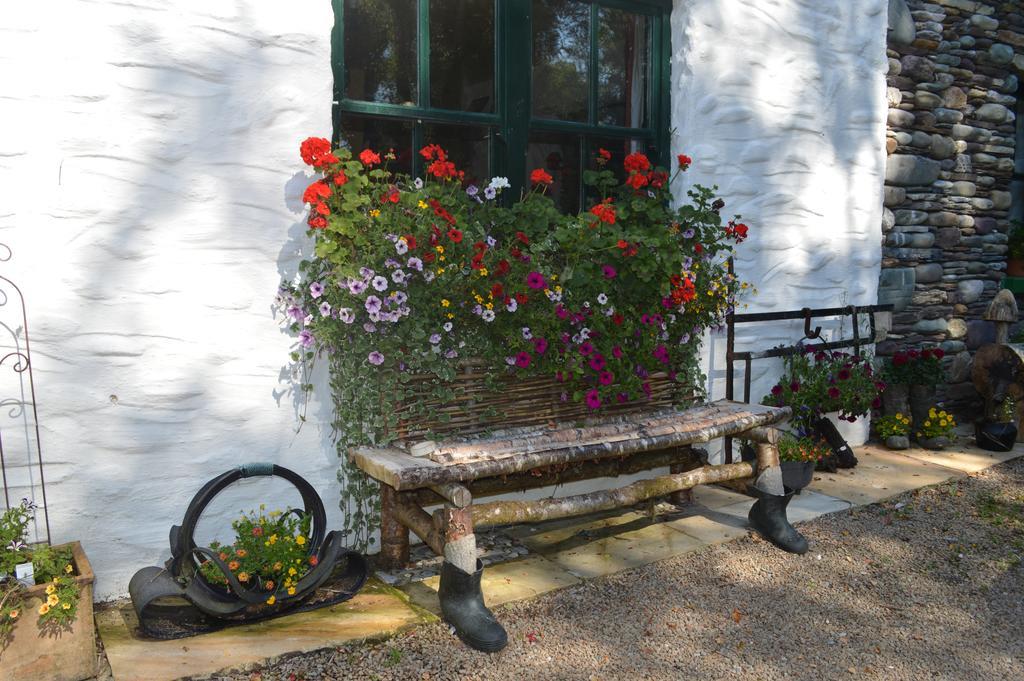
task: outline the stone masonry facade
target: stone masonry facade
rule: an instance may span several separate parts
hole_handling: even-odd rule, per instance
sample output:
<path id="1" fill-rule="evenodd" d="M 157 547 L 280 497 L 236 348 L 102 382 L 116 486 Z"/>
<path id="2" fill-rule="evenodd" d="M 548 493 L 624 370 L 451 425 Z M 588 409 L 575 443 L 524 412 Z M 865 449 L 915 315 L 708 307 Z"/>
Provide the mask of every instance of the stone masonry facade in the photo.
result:
<path id="1" fill-rule="evenodd" d="M 1020 76 L 1024 68 L 1024 4 L 994 0 L 895 0 L 890 2 L 888 52 L 888 129 L 883 221 L 883 255 L 878 302 L 895 304 L 889 338 L 878 346 L 879 355 L 891 354 L 900 348 L 941 347 L 947 354 L 946 404 L 961 412 L 970 411 L 977 401 L 970 379 L 971 351 L 994 338 L 994 330 L 981 318 L 1004 276 L 1011 197 L 1009 187 L 1014 167 L 1015 123 Z"/>

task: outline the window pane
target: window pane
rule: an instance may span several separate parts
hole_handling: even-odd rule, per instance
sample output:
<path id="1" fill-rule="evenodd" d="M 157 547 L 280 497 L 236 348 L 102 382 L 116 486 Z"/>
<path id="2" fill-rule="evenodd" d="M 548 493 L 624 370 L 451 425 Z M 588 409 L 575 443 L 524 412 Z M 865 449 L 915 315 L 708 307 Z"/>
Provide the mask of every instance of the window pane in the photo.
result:
<path id="1" fill-rule="evenodd" d="M 533 116 L 572 121 L 588 121 L 589 6 L 575 0 L 533 0 L 533 59 L 532 84 Z"/>
<path id="2" fill-rule="evenodd" d="M 429 10 L 430 28 L 430 73 L 431 105 L 440 108 L 489 113 L 494 111 L 494 40 L 495 33 L 494 0 L 430 0 Z"/>
<path id="3" fill-rule="evenodd" d="M 538 168 L 546 170 L 553 178 L 553 183 L 546 191 L 564 213 L 576 213 L 580 210 L 579 199 L 581 182 L 580 165 L 580 137 L 573 135 L 550 133 L 533 133 L 530 137 L 527 158 L 527 174 Z"/>
<path id="4" fill-rule="evenodd" d="M 482 126 L 466 126 L 435 124 L 426 124 L 423 129 L 424 142 L 438 144 L 447 152 L 450 160 L 455 164 L 457 169 L 465 172 L 465 183 L 478 185 L 489 176 L 489 129 Z"/>
<path id="5" fill-rule="evenodd" d="M 344 53 L 346 97 L 364 101 L 410 105 L 415 104 L 417 95 L 417 21 L 416 0 L 345 0 L 343 20 L 344 24 Z"/>
<path id="6" fill-rule="evenodd" d="M 630 127 L 646 127 L 646 107 L 649 58 L 649 17 L 619 10 L 601 7 L 599 11 L 598 40 L 598 110 L 596 116 L 597 123 Z"/>
<path id="7" fill-rule="evenodd" d="M 406 121 L 378 119 L 344 115 L 341 122 L 341 138 L 347 142 L 355 155 L 367 147 L 383 154 L 389 150 L 393 150 L 397 159 L 388 163 L 388 169 L 411 174 L 412 150 L 412 123 Z"/>

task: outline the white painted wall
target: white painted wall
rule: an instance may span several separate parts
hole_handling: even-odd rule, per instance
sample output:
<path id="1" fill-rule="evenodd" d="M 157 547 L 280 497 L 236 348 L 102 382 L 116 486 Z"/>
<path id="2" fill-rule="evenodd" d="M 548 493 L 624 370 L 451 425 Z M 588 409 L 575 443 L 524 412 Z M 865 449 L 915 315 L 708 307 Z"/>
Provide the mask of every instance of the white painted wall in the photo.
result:
<path id="1" fill-rule="evenodd" d="M 296 436 L 296 408 L 280 375 L 292 343 L 273 320 L 270 307 L 283 271 L 294 270 L 296 240 L 303 235 L 299 141 L 310 134 L 329 135 L 332 82 L 330 56 L 331 4 L 325 0 L 270 3 L 247 0 L 145 0 L 77 2 L 6 4 L 0 36 L 0 240 L 13 247 L 14 259 L 0 270 L 19 283 L 28 298 L 49 501 L 55 540 L 81 539 L 95 566 L 99 599 L 126 593 L 131 573 L 166 558 L 168 525 L 179 521 L 190 496 L 210 477 L 248 460 L 270 460 L 298 470 L 321 490 L 329 511 L 338 507 L 337 459 L 323 424 L 328 414 L 317 402 L 309 405 L 310 422 Z M 247 503 L 237 495 L 221 504 L 212 520 L 228 520 Z"/>
<path id="2" fill-rule="evenodd" d="M 240 0 L 147 0 L 64 2 L 6 6 L 0 32 L 0 235 L 16 256 L 0 270 L 20 284 L 28 299 L 54 540 L 82 539 L 95 567 L 99 599 L 122 595 L 134 570 L 166 559 L 168 525 L 179 520 L 189 497 L 207 479 L 244 461 L 271 460 L 298 470 L 319 487 L 336 527 L 338 486 L 322 374 L 304 428 L 296 435 L 297 407 L 282 372 L 292 341 L 279 332 L 270 307 L 280 276 L 293 272 L 303 231 L 300 195 L 306 183 L 296 147 L 305 135 L 329 133 L 331 88 L 329 41 L 332 8 L 326 0 L 268 3 Z M 884 125 L 885 0 L 771 1 L 680 0 L 673 17 L 673 117 L 677 149 L 697 159 L 689 178 L 720 185 L 730 212 L 741 212 L 754 229 L 738 268 L 761 289 L 751 309 L 874 302 L 878 272 Z M 228 521 L 248 503 L 239 492 L 219 505 L 210 525 Z M 714 346 L 708 356 L 719 367 L 722 348 Z"/>
<path id="3" fill-rule="evenodd" d="M 707 185 L 717 184 L 727 204 L 722 215 L 740 213 L 751 228 L 751 238 L 738 249 L 737 273 L 759 289 L 749 298 L 747 312 L 875 304 L 881 256 L 881 223 L 886 105 L 885 94 L 887 0 L 677 0 L 672 17 L 672 101 L 673 153 L 687 153 L 695 160 L 685 179 Z M 737 349 L 762 349 L 800 339 L 803 325 L 797 322 L 738 327 Z M 724 335 L 706 346 L 714 395 L 724 395 Z M 778 377 L 778 363 L 755 362 L 754 401 L 763 396 Z"/>

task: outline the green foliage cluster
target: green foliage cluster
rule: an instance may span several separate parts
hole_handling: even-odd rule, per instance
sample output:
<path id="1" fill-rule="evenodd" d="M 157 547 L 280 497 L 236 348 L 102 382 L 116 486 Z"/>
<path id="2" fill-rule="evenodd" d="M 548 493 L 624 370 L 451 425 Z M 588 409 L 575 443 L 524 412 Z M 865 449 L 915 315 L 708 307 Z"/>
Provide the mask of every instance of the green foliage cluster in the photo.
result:
<path id="1" fill-rule="evenodd" d="M 905 436 L 909 435 L 911 427 L 911 421 L 910 417 L 901 413 L 886 415 L 876 417 L 872 419 L 872 424 L 878 436 L 883 439 L 894 436 Z"/>
<path id="2" fill-rule="evenodd" d="M 7 509 L 0 517 L 0 642 L 5 641 L 10 634 L 16 621 L 24 617 L 26 604 L 25 589 L 15 578 L 16 565 L 32 562 L 35 584 L 46 584 L 44 600 L 37 608 L 37 625 L 43 630 L 66 628 L 75 620 L 80 594 L 76 580 L 72 551 L 69 547 L 55 548 L 45 545 L 29 545 L 25 543 L 28 527 L 34 515 L 35 504 L 24 498 L 19 505 Z"/>
<path id="3" fill-rule="evenodd" d="M 229 546 L 213 541 L 209 547 L 218 553 L 220 559 L 245 587 L 260 589 L 266 592 L 268 604 L 273 604 L 280 595 L 295 595 L 297 582 L 317 563 L 317 557 L 310 552 L 309 536 L 311 519 L 309 514 L 277 511 L 265 512 L 265 506 L 261 505 L 259 511 L 249 511 L 231 524 L 237 536 Z M 226 586 L 229 581 L 222 570 L 212 559 L 200 564 L 201 575 L 210 583 Z"/>
<path id="4" fill-rule="evenodd" d="M 817 462 L 831 454 L 831 449 L 827 442 L 819 438 L 807 435 L 799 437 L 790 433 L 783 433 L 778 442 L 779 456 L 780 461 L 801 462 Z"/>

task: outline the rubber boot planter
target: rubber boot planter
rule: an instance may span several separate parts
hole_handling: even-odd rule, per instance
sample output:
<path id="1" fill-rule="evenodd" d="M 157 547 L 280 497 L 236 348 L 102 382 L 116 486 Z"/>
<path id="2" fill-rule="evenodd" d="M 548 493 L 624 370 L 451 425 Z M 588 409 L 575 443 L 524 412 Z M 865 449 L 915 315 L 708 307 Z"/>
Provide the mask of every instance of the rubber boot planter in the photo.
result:
<path id="1" fill-rule="evenodd" d="M 442 564 L 439 592 L 439 598 L 443 619 L 453 626 L 458 637 L 469 646 L 482 652 L 496 652 L 507 646 L 507 635 L 504 629 L 484 603 L 481 588 L 482 564 L 478 559 L 476 572 L 469 574 L 447 561 Z"/>
<path id="2" fill-rule="evenodd" d="M 760 534 L 778 547 L 788 552 L 802 554 L 808 550 L 808 544 L 806 540 L 789 522 L 786 516 L 786 509 L 795 492 L 787 487 L 785 495 L 774 495 L 768 494 L 756 488 L 752 488 L 757 500 L 750 509 L 748 517 L 751 526 Z"/>

